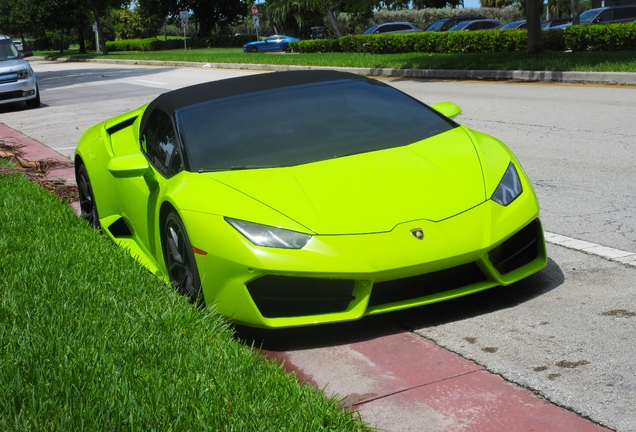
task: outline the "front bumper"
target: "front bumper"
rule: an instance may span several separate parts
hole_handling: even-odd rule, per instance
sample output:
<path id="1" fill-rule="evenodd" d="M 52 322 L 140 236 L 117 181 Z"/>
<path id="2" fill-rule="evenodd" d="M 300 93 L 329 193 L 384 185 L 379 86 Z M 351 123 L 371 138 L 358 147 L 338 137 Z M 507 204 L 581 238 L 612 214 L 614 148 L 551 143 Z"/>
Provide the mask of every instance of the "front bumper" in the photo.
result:
<path id="1" fill-rule="evenodd" d="M 420 220 L 401 224 L 386 233 L 346 236 L 314 236 L 302 250 L 288 250 L 256 247 L 220 218 L 193 212 L 181 213 L 186 226 L 209 227 L 191 238 L 193 246 L 205 250 L 209 254 L 196 256 L 206 302 L 237 323 L 256 327 L 277 328 L 356 320 L 364 316 L 388 312 L 442 301 L 501 285 L 508 285 L 541 270 L 548 263 L 542 227 L 538 215 L 538 205 L 533 194 L 527 192 L 507 208 L 489 201 L 452 218 L 439 222 Z M 424 240 L 417 240 L 409 231 L 420 227 L 424 233 Z"/>
<path id="2" fill-rule="evenodd" d="M 37 85 L 35 76 L 33 75 L 25 79 L 18 80 L 13 78 L 10 76 L 0 75 L 0 104 L 4 104 L 29 100 L 37 97 Z"/>

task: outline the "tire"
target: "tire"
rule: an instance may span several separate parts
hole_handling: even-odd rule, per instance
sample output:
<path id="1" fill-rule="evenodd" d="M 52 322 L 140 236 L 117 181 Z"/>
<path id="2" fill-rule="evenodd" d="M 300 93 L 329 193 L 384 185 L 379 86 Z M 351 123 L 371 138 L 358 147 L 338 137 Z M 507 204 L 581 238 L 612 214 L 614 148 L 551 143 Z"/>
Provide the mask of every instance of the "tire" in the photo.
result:
<path id="1" fill-rule="evenodd" d="M 171 285 L 179 292 L 188 297 L 192 303 L 203 303 L 201 283 L 192 247 L 185 228 L 180 218 L 176 212 L 172 211 L 167 215 L 163 226 L 162 237 L 162 242 L 164 257 L 166 268 Z"/>
<path id="2" fill-rule="evenodd" d="M 248 47 L 248 52 L 251 53 L 257 53 L 258 51 L 257 47 L 253 46 L 249 46 L 251 47 Z"/>
<path id="3" fill-rule="evenodd" d="M 36 83 L 36 97 L 32 99 L 27 100 L 26 103 L 28 108 L 37 108 L 39 107 L 41 102 L 40 99 L 40 95 L 38 87 Z"/>
<path id="4" fill-rule="evenodd" d="M 289 44 L 285 44 L 283 47 L 283 51 L 287 53 L 290 53 L 291 51 L 290 46 L 289 48 Z"/>
<path id="5" fill-rule="evenodd" d="M 100 225 L 99 217 L 93 192 L 86 168 L 83 162 L 81 162 L 77 170 L 76 179 L 79 191 L 79 196 L 81 213 L 81 217 L 87 220 L 94 228 L 99 229 Z"/>

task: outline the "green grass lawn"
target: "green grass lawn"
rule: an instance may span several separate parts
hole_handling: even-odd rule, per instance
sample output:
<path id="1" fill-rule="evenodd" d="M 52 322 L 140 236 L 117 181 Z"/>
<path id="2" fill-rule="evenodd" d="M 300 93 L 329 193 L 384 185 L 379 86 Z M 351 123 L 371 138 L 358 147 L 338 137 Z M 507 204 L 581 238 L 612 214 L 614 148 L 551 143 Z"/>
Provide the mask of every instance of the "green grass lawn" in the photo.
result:
<path id="1" fill-rule="evenodd" d="M 339 406 L 336 400 L 327 398 L 312 386 L 299 384 L 295 376 L 284 372 L 281 366 L 256 355 L 253 350 L 234 341 L 232 329 L 212 309 L 197 309 L 83 221 L 65 203 L 19 174 L 0 174 L 0 366 L 0 431 L 7 431 L 151 431 L 201 431 L 205 430 L 268 431 L 364 430 L 366 426 Z"/>
<path id="2" fill-rule="evenodd" d="M 239 48 L 211 48 L 206 49 L 157 51 L 153 52 L 113 52 L 107 56 L 91 54 L 79 56 L 75 51 L 69 51 L 63 55 L 81 58 L 100 58 L 221 63 L 255 63 L 289 65 L 331 66 L 348 67 L 383 68 L 453 69 L 492 70 L 536 70 L 559 71 L 599 71 L 636 72 L 636 51 L 606 52 L 547 52 L 540 55 L 529 56 L 524 52 L 475 54 L 440 54 L 418 53 L 395 54 L 329 53 L 295 54 L 268 53 L 246 54 Z M 37 52 L 36 55 L 60 56 L 59 52 Z"/>

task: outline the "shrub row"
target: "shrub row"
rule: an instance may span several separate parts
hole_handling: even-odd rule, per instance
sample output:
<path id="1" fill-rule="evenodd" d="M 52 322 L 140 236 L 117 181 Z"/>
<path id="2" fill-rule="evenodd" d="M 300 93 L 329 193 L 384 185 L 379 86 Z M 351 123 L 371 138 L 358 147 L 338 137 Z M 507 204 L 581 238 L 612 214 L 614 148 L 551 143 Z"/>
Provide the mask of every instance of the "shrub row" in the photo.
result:
<path id="1" fill-rule="evenodd" d="M 183 39 L 172 39 L 166 40 L 155 38 L 147 38 L 145 39 L 130 39 L 111 41 L 107 41 L 107 47 L 109 51 L 155 51 L 184 48 L 184 44 Z M 207 38 L 188 38 L 187 45 L 190 48 L 225 47 L 240 47 L 255 38 L 252 36 L 246 35 L 232 36 L 214 35 Z"/>
<path id="2" fill-rule="evenodd" d="M 613 51 L 636 50 L 636 23 L 628 23 L 626 24 L 615 24 L 597 25 L 573 26 L 566 29 L 565 34 L 565 45 L 574 51 Z"/>
<path id="3" fill-rule="evenodd" d="M 337 40 L 323 40 L 301 41 L 289 45 L 296 52 L 308 53 L 315 52 L 372 52 L 378 54 L 392 54 L 414 52 L 441 53 L 476 53 L 522 51 L 527 49 L 527 30 L 507 30 L 505 31 L 487 31 L 471 32 L 467 31 L 449 32 L 423 32 L 396 34 L 364 35 L 345 36 Z M 636 22 L 626 24 L 590 25 L 571 26 L 563 30 L 550 30 L 542 31 L 542 43 L 545 51 L 562 51 L 569 49 L 576 51 L 619 51 L 636 49 Z"/>
<path id="4" fill-rule="evenodd" d="M 392 54 L 414 52 L 441 53 L 468 53 L 505 52 L 525 50 L 527 45 L 527 32 L 523 30 L 503 31 L 459 32 L 425 32 L 378 35 L 361 35 L 345 36 L 337 40 L 325 40 L 301 41 L 290 44 L 293 50 L 297 52 L 372 52 L 378 54 Z M 563 32 L 545 31 L 541 33 L 545 50 L 564 50 Z"/>

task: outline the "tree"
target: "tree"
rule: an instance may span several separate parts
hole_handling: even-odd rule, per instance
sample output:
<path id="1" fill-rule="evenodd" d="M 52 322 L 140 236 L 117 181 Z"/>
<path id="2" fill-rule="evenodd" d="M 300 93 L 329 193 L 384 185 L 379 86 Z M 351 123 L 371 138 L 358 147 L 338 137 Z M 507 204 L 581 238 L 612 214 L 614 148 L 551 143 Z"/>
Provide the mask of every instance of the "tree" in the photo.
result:
<path id="1" fill-rule="evenodd" d="M 160 26 L 164 25 L 165 26 L 167 18 L 171 16 L 178 16 L 180 10 L 179 5 L 177 0 L 137 0 L 136 3 L 135 11 L 141 19 L 143 26 L 156 36 L 157 33 Z"/>
<path id="2" fill-rule="evenodd" d="M 542 52 L 541 29 L 541 22 L 542 0 L 525 0 L 525 9 L 527 24 L 527 54 L 538 54 Z"/>
<path id="3" fill-rule="evenodd" d="M 499 8 L 503 8 L 512 5 L 518 1 L 516 0 L 480 0 L 480 3 L 481 7 Z"/>
<path id="4" fill-rule="evenodd" d="M 580 4 L 579 0 L 571 0 L 571 9 L 572 23 L 573 25 L 580 24 L 580 15 L 581 11 Z"/>
<path id="5" fill-rule="evenodd" d="M 179 3 L 180 10 L 191 10 L 194 14 L 195 21 L 198 23 L 198 37 L 204 37 L 208 36 L 218 27 L 225 27 L 236 24 L 240 20 L 244 20 L 247 15 L 247 4 L 244 4 L 242 0 L 180 0 Z"/>
<path id="6" fill-rule="evenodd" d="M 461 0 L 413 0 L 413 4 L 415 9 L 436 8 L 444 8 L 449 7 L 454 8 L 459 6 Z"/>

